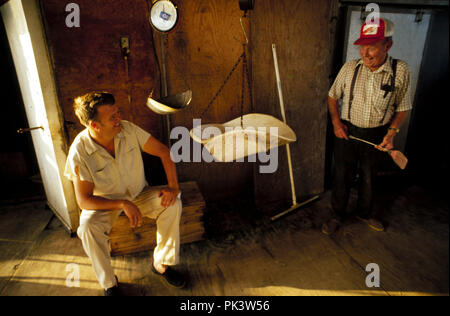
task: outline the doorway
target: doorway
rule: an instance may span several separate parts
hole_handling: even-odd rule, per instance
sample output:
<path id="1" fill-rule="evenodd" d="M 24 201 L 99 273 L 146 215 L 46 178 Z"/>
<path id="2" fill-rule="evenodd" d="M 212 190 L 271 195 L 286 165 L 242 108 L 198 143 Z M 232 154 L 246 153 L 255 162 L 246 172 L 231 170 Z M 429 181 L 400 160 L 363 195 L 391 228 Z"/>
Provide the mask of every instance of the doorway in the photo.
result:
<path id="1" fill-rule="evenodd" d="M 30 133 L 18 134 L 17 129 L 28 127 L 24 106 L 16 73 L 2 17 L 0 16 L 0 72 L 3 78 L 3 83 L 0 88 L 0 98 L 3 112 L 0 118 L 0 135 L 2 135 L 2 145 L 0 148 L 0 205 L 21 203 L 30 201 L 41 200 L 45 200 L 45 194 L 35 153 L 33 147 Z"/>
<path id="2" fill-rule="evenodd" d="M 404 152 L 409 160 L 407 170 L 402 171 L 388 158 L 379 170 L 380 175 L 402 175 L 410 179 L 423 178 L 425 182 L 431 182 L 430 178 L 437 176 L 444 178 L 448 175 L 448 160 L 449 146 L 438 135 L 444 135 L 446 127 L 446 116 L 437 114 L 445 112 L 445 103 L 437 100 L 445 100 L 445 89 L 448 85 L 448 22 L 448 5 L 421 8 L 420 6 L 388 6 L 382 5 L 381 14 L 394 22 L 396 30 L 394 36 L 394 46 L 390 53 L 393 57 L 407 61 L 411 69 L 412 87 L 411 100 L 413 104 L 413 109 L 402 127 L 401 132 L 396 138 L 396 148 Z M 361 6 L 343 5 L 339 13 L 341 19 L 339 31 L 340 36 L 335 38 L 338 43 L 335 52 L 335 63 L 333 73 L 333 81 L 345 61 L 359 58 L 358 53 L 352 44 L 359 32 L 359 28 L 362 22 L 361 17 L 365 7 Z M 332 184 L 333 152 L 334 135 L 332 125 L 329 121 L 327 135 L 326 170 L 326 188 L 330 189 Z M 433 148 L 433 155 L 429 155 L 429 150 L 424 150 L 424 143 L 427 149 Z M 432 131 L 433 137 L 429 133 L 424 131 Z"/>
<path id="3" fill-rule="evenodd" d="M 26 0 L 10 0 L 0 7 L 2 17 L 18 81 L 28 124 L 32 130 L 30 133 L 37 162 L 40 172 L 47 205 L 61 221 L 70 234 L 74 234 L 79 222 L 79 209 L 76 202 L 72 183 L 63 176 L 65 163 L 67 156 L 66 150 L 67 146 L 63 125 L 62 113 L 59 104 L 52 66 L 50 60 L 40 8 L 37 0 L 30 1 Z"/>

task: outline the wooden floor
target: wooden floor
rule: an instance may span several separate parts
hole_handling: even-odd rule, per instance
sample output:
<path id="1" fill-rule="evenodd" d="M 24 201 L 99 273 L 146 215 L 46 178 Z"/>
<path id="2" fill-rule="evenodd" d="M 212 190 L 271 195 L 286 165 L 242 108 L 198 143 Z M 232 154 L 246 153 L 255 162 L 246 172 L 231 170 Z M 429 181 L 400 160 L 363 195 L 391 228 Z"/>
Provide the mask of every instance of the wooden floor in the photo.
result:
<path id="1" fill-rule="evenodd" d="M 151 252 L 115 257 L 112 262 L 125 294 L 152 296 L 169 295 L 195 296 L 242 295 L 284 296 L 325 295 L 449 295 L 449 247 L 448 196 L 441 196 L 435 192 L 425 190 L 417 186 L 407 185 L 394 195 L 386 190 L 379 200 L 387 227 L 386 232 L 378 233 L 370 230 L 364 223 L 352 218 L 331 238 L 321 234 L 320 225 L 329 215 L 329 192 L 325 193 L 320 200 L 272 224 L 263 217 L 253 216 L 252 211 L 243 204 L 221 203 L 222 211 L 219 215 L 209 214 L 206 220 L 208 240 L 181 246 L 182 261 L 178 268 L 189 275 L 189 286 L 182 290 L 167 288 L 150 273 Z M 78 238 L 70 238 L 58 220 L 44 206 L 44 202 L 32 202 L 26 204 L 0 207 L 0 296 L 45 295 L 98 296 L 103 294 L 98 284 Z M 365 269 L 369 263 L 377 263 L 380 269 L 380 288 L 368 288 L 365 281 L 368 274 Z M 75 271 L 79 267 L 80 287 L 67 287 L 67 278 Z M 224 228 L 218 233 L 218 227 Z"/>

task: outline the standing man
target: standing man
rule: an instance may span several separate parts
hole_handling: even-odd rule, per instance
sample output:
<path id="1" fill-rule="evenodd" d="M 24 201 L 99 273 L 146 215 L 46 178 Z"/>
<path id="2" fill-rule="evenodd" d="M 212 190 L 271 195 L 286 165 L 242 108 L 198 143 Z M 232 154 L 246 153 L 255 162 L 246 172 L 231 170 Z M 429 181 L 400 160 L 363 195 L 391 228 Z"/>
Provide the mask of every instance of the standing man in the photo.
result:
<path id="1" fill-rule="evenodd" d="M 408 113 L 412 108 L 410 97 L 410 72 L 407 63 L 388 56 L 388 52 L 393 44 L 394 24 L 386 19 L 380 19 L 378 24 L 362 24 L 360 31 L 360 38 L 353 43 L 360 46 L 361 59 L 350 61 L 344 64 L 329 92 L 328 106 L 335 134 L 334 162 L 334 180 L 332 194 L 332 206 L 334 214 L 333 218 L 322 226 L 322 232 L 328 235 L 334 233 L 346 216 L 346 211 L 351 185 L 358 170 L 360 175 L 358 191 L 357 217 L 365 222 L 373 229 L 377 231 L 384 231 L 383 224 L 376 218 L 372 208 L 373 194 L 373 181 L 376 175 L 377 165 L 382 155 L 382 151 L 394 148 L 394 139 Z M 349 139 L 349 134 L 379 144 L 376 149 Z M 339 110 L 339 98 L 344 102 Z"/>
<path id="2" fill-rule="evenodd" d="M 183 277 L 170 267 L 179 263 L 179 225 L 182 208 L 175 166 L 170 157 L 170 150 L 144 130 L 130 122 L 121 119 L 119 109 L 112 94 L 104 92 L 92 92 L 75 99 L 74 106 L 75 113 L 86 129 L 78 134 L 70 148 L 66 164 L 65 174 L 74 184 L 76 198 L 79 206 L 82 210 L 79 227 L 77 233 L 90 260 L 97 278 L 106 296 L 120 295 L 117 279 L 112 268 L 108 235 L 114 222 L 122 211 L 129 218 L 131 227 L 142 226 L 142 215 L 156 219 L 157 229 L 157 244 L 154 252 L 151 270 L 174 287 L 183 287 L 185 283 Z M 141 151 L 160 157 L 168 180 L 168 187 L 160 191 L 151 190 L 145 179 L 143 160 Z"/>

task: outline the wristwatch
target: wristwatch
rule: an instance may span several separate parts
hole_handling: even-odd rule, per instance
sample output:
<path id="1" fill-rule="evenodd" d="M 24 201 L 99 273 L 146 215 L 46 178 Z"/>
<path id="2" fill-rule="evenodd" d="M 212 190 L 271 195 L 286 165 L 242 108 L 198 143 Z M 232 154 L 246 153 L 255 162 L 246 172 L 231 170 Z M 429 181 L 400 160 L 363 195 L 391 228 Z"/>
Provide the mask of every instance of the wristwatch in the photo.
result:
<path id="1" fill-rule="evenodd" d="M 389 126 L 388 130 L 392 130 L 396 132 L 398 134 L 400 130 L 401 129 L 390 127 Z"/>

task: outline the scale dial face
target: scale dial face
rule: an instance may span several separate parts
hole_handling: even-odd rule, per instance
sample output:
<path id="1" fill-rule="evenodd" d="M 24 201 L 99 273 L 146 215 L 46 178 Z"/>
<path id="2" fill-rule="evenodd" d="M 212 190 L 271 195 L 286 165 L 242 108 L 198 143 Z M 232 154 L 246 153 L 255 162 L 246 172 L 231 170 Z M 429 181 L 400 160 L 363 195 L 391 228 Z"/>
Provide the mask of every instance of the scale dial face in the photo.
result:
<path id="1" fill-rule="evenodd" d="M 166 0 L 160 0 L 153 3 L 150 12 L 150 22 L 154 28 L 161 32 L 168 32 L 174 28 L 177 22 L 178 18 L 178 14 L 177 9 L 174 4 L 170 1 Z"/>

